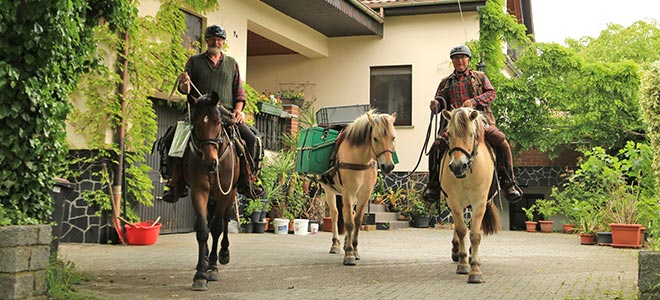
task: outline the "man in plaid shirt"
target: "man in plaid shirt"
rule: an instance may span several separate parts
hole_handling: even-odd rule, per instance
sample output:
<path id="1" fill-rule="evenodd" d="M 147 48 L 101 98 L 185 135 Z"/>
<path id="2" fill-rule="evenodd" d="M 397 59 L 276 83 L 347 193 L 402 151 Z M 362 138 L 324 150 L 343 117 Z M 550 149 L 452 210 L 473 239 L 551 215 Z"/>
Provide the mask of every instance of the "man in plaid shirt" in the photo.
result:
<path id="1" fill-rule="evenodd" d="M 442 107 L 440 103 L 445 103 L 446 109 L 450 110 L 461 107 L 471 107 L 480 111 L 488 118 L 489 124 L 486 128 L 485 138 L 494 149 L 497 156 L 498 166 L 498 175 L 505 190 L 505 195 L 510 202 L 514 203 L 522 199 L 522 190 L 516 185 L 514 176 L 511 150 L 504 134 L 495 125 L 495 120 L 490 105 L 496 99 L 496 93 L 488 78 L 484 73 L 469 69 L 468 65 L 471 58 L 471 51 L 467 46 L 462 45 L 451 48 L 450 57 L 455 70 L 452 74 L 442 80 L 437 89 L 434 100 L 430 102 L 430 109 L 436 114 Z M 448 149 L 446 128 L 441 128 L 440 133 L 441 137 L 434 142 L 429 155 L 429 182 L 423 194 L 425 200 L 431 202 L 437 201 L 440 196 L 439 167 L 442 156 Z"/>

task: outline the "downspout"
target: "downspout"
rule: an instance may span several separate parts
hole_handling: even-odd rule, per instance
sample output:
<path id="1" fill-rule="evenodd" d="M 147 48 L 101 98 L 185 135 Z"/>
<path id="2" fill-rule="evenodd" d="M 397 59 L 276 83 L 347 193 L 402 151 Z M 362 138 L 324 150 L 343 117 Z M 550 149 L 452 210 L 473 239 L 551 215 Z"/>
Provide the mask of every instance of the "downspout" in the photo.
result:
<path id="1" fill-rule="evenodd" d="M 126 103 L 128 79 L 128 71 L 129 37 L 128 31 L 124 31 L 124 42 L 123 57 L 121 57 L 123 65 L 123 69 L 121 74 L 122 80 L 120 87 L 120 93 L 119 98 L 121 105 L 121 119 L 117 131 L 116 136 L 119 146 L 119 152 L 112 185 L 113 207 L 113 215 L 114 219 L 120 218 L 121 207 L 120 205 L 123 194 L 122 189 L 124 161 L 125 131 L 126 124 L 125 120 L 126 110 Z"/>
<path id="2" fill-rule="evenodd" d="M 371 18 L 380 23 L 384 23 L 383 17 L 377 13 L 375 11 L 358 0 L 347 0 L 363 12 L 370 16 Z"/>

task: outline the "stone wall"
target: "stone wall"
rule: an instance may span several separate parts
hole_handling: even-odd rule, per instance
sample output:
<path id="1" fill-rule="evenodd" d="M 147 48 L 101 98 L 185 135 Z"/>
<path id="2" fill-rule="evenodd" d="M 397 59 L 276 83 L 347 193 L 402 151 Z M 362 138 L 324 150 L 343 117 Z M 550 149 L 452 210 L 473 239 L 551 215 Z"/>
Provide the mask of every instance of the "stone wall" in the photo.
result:
<path id="1" fill-rule="evenodd" d="M 49 262 L 51 235 L 51 225 L 19 225 L 17 226 L 6 226 L 0 227 L 0 299 L 21 299 L 30 298 L 34 295 L 40 295 L 45 293 L 47 289 L 47 270 Z"/>

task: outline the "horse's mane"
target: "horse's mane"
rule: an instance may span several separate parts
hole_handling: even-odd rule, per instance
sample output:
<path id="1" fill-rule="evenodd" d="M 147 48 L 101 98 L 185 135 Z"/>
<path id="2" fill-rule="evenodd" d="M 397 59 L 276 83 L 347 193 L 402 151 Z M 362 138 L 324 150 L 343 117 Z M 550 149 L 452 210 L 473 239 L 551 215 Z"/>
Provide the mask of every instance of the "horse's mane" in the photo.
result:
<path id="1" fill-rule="evenodd" d="M 385 136 L 392 135 L 393 125 L 392 127 L 393 120 L 392 115 L 387 114 L 378 113 L 373 109 L 363 114 L 346 127 L 344 134 L 344 140 L 350 144 L 356 146 L 360 146 L 369 145 L 371 142 L 372 130 L 375 130 L 374 135 L 377 136 Z M 373 120 L 375 125 L 373 129 L 369 121 L 369 115 Z"/>
<path id="2" fill-rule="evenodd" d="M 454 136 L 458 138 L 466 138 L 469 131 L 468 127 L 471 122 L 469 118 L 471 113 L 476 110 L 469 108 L 465 107 L 461 107 L 456 109 L 452 111 L 452 116 L 447 128 L 449 132 L 450 136 Z M 479 115 L 474 123 L 476 126 L 472 129 L 474 134 L 478 139 L 483 136 L 484 126 L 487 122 L 487 118 L 482 112 L 478 111 Z"/>

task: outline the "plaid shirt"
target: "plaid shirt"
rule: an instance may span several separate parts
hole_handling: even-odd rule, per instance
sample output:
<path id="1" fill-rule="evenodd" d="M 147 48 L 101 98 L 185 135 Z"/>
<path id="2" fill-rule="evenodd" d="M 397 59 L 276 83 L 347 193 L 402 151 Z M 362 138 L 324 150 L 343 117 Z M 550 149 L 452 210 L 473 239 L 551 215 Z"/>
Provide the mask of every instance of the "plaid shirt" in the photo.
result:
<path id="1" fill-rule="evenodd" d="M 482 95 L 473 95 L 471 78 L 478 75 L 471 74 L 469 68 L 465 72 L 459 73 L 455 71 L 441 82 L 436 91 L 435 99 L 440 101 L 440 97 L 446 99 L 449 111 L 450 109 L 461 107 L 466 100 L 471 99 L 476 109 L 483 110 L 482 108 L 490 105 L 496 98 L 496 93 L 491 83 L 486 75 L 484 74 L 482 85 Z"/>

